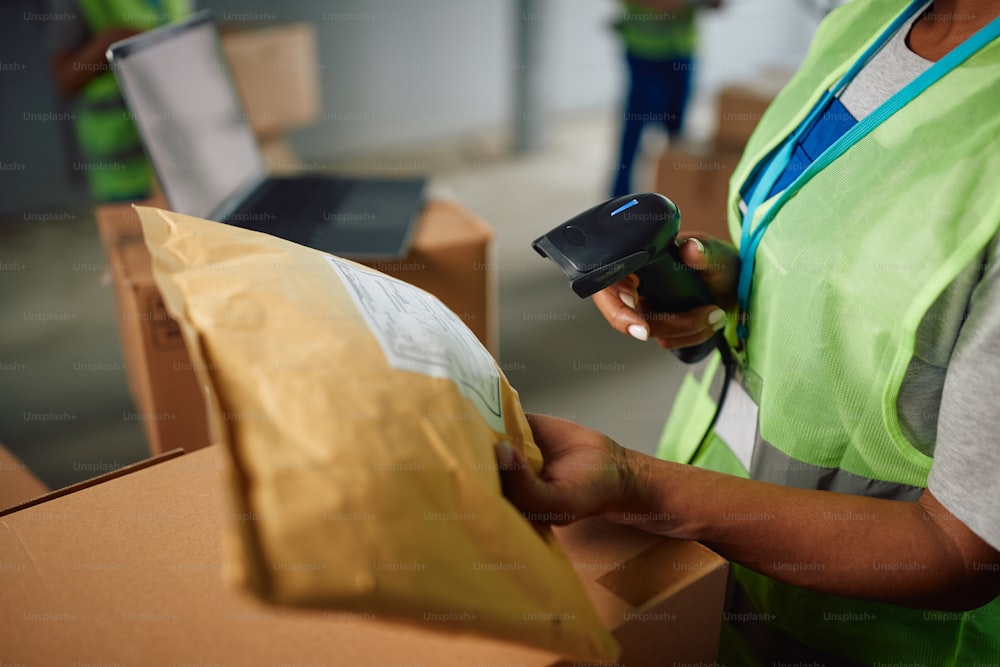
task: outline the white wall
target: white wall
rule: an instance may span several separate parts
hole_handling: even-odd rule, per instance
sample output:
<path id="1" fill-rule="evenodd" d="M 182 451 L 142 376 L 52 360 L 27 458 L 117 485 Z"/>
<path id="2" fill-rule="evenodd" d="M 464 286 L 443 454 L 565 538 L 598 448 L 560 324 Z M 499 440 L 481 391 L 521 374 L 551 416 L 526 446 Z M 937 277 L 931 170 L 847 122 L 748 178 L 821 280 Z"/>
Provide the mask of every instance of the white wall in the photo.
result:
<path id="1" fill-rule="evenodd" d="M 624 79 L 623 61 L 618 39 L 610 27 L 619 12 L 619 4 L 613 0 L 545 0 L 548 19 L 544 26 L 546 32 L 545 49 L 546 107 L 551 113 L 570 112 L 580 109 L 607 106 L 620 97 Z"/>
<path id="2" fill-rule="evenodd" d="M 543 33 L 543 108 L 550 118 L 586 109 L 616 109 L 624 90 L 624 72 L 619 43 L 609 27 L 620 7 L 616 0 L 536 0 L 527 15 L 514 0 L 341 0 L 335 10 L 312 10 L 319 28 L 325 112 L 321 123 L 294 136 L 294 145 L 302 156 L 317 159 L 419 143 L 511 125 L 514 109 L 513 78 L 524 64 L 517 62 L 514 36 L 518 21 L 529 21 Z M 703 96 L 764 66 L 794 67 L 804 54 L 820 17 L 807 0 L 731 0 L 720 10 L 702 12 L 695 86 Z"/>
<path id="3" fill-rule="evenodd" d="M 408 145 L 415 146 L 442 139 L 510 126 L 515 112 L 513 78 L 523 64 L 515 61 L 515 23 L 524 19 L 517 0 L 257 0 L 250 7 L 244 0 L 196 0 L 199 6 L 212 8 L 223 21 L 245 21 L 247 27 L 307 20 L 317 24 L 319 40 L 319 68 L 323 89 L 323 114 L 316 126 L 295 132 L 292 144 L 303 158 L 316 161 Z M 19 20 L 23 12 L 37 10 L 42 0 L 19 0 L 0 4 L 0 41 L 5 61 L 23 64 L 21 70 L 0 75 L 0 162 L 31 162 L 30 170 L 0 172 L 0 212 L 14 212 L 87 197 L 78 173 L 70 172 L 72 131 L 68 124 L 21 122 L 22 112 L 64 111 L 53 91 L 45 57 L 37 47 L 41 26 Z M 619 8 L 616 0 L 532 0 L 531 22 L 543 32 L 543 109 L 552 117 L 585 109 L 617 109 L 624 85 L 620 48 L 608 25 Z M 805 8 L 829 0 L 729 0 L 728 8 L 703 16 L 696 84 L 703 95 L 766 64 L 782 63 L 794 66 L 804 53 L 819 17 Z"/>
<path id="4" fill-rule="evenodd" d="M 334 9 L 313 12 L 319 32 L 319 58 L 322 65 L 324 114 L 316 126 L 295 136 L 299 153 L 315 158 L 366 151 L 466 132 L 503 123 L 509 113 L 512 70 L 512 20 L 510 3 L 505 0 L 385 0 L 381 1 L 341 0 Z"/>
<path id="5" fill-rule="evenodd" d="M 724 0 L 725 4 L 719 10 L 702 12 L 699 22 L 700 34 L 699 65 L 696 71 L 698 86 L 707 91 L 714 91 L 721 85 L 749 76 L 761 68 L 777 66 L 796 68 L 806 51 L 822 15 L 809 0 Z"/>
<path id="6" fill-rule="evenodd" d="M 543 33 L 545 108 L 556 113 L 610 104 L 620 92 L 620 66 L 617 45 L 607 25 L 617 8 L 613 0 L 537 0 L 527 12 L 514 0 L 341 0 L 335 10 L 322 13 L 331 19 L 317 21 L 324 92 L 325 117 L 314 128 L 298 133 L 293 142 L 301 154 L 318 158 L 397 146 L 510 125 L 514 112 L 514 78 L 527 64 L 518 61 L 514 33 L 522 20 Z"/>

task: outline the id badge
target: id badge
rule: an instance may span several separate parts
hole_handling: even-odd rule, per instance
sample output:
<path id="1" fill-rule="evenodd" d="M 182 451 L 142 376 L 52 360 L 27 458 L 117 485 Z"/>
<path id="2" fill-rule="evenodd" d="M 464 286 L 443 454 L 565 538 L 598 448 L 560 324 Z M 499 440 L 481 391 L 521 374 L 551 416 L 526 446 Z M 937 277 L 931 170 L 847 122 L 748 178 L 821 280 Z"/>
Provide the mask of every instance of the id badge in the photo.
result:
<path id="1" fill-rule="evenodd" d="M 745 470 L 749 471 L 757 432 L 758 407 L 737 379 L 730 379 L 726 397 L 714 427 L 715 434 L 725 442 L 741 463 Z"/>

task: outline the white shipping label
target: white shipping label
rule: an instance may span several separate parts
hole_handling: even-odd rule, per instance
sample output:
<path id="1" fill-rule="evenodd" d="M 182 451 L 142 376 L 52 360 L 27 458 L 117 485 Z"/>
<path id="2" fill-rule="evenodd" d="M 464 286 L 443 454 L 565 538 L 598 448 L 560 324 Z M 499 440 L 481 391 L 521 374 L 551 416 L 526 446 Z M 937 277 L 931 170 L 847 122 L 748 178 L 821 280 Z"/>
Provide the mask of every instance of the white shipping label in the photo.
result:
<path id="1" fill-rule="evenodd" d="M 471 401 L 490 427 L 499 432 L 505 432 L 500 387 L 500 376 L 492 356 L 462 321 L 436 297 L 416 287 L 392 277 L 358 269 L 333 257 L 325 256 L 339 274 L 370 329 L 378 340 L 389 365 L 394 368 L 452 380 L 464 397 Z"/>
<path id="2" fill-rule="evenodd" d="M 731 379 L 726 397 L 714 428 L 716 435 L 724 441 L 738 458 L 746 470 L 749 471 L 757 432 L 758 407 L 739 382 Z"/>

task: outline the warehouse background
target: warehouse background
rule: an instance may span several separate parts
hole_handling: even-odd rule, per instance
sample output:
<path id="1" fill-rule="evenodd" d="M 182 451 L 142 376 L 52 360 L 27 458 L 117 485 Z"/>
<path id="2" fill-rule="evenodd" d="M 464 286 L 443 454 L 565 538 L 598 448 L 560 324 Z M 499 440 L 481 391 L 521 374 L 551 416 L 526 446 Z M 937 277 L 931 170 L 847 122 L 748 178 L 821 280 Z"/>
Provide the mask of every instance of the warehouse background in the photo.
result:
<path id="1" fill-rule="evenodd" d="M 609 26 L 617 10 L 614 0 L 305 0 L 241 2 L 237 0 L 198 0 L 198 7 L 212 9 L 222 22 L 244 27 L 311 20 L 317 27 L 324 114 L 314 126 L 297 132 L 291 140 L 303 160 L 320 162 L 378 151 L 422 148 L 459 137 L 474 138 L 483 133 L 508 132 L 527 121 L 548 129 L 568 115 L 616 109 L 624 83 L 619 49 Z M 4 170 L 0 179 L 0 213 L 18 213 L 24 209 L 60 206 L 86 196 L 78 173 L 71 170 L 72 130 L 70 122 L 41 120 L 47 113 L 67 110 L 49 82 L 47 55 L 41 47 L 46 3 L 12 0 L 0 9 L 0 161 L 28 165 L 26 170 Z M 696 70 L 697 91 L 704 96 L 765 66 L 797 64 L 805 50 L 822 10 L 804 0 L 730 0 L 723 10 L 702 13 L 701 51 Z M 521 105 L 517 97 L 519 79 L 533 78 L 535 98 Z"/>
<path id="2" fill-rule="evenodd" d="M 368 0 L 255 2 L 203 1 L 223 22 L 249 28 L 306 20 L 317 26 L 321 111 L 316 123 L 290 132 L 289 144 L 307 168 L 366 171 L 397 164 L 428 173 L 438 194 L 456 199 L 495 228 L 495 268 L 499 286 L 499 359 L 527 409 L 570 417 L 610 434 L 624 444 L 651 451 L 683 369 L 668 353 L 612 333 L 589 302 L 576 299 L 557 270 L 530 251 L 531 239 L 606 196 L 615 154 L 624 74 L 621 54 L 609 25 L 618 7 L 612 0 Z M 149 456 L 141 423 L 126 417 L 135 414 L 126 384 L 111 290 L 88 196 L 74 162 L 72 123 L 61 119 L 68 108 L 54 92 L 42 43 L 45 3 L 12 1 L 0 10 L 0 439 L 54 488 Z M 793 68 L 801 60 L 825 7 L 805 1 L 731 0 L 723 10 L 703 13 L 688 138 L 693 144 L 713 135 L 715 92 L 766 68 Z M 653 140 L 646 154 L 663 148 Z"/>

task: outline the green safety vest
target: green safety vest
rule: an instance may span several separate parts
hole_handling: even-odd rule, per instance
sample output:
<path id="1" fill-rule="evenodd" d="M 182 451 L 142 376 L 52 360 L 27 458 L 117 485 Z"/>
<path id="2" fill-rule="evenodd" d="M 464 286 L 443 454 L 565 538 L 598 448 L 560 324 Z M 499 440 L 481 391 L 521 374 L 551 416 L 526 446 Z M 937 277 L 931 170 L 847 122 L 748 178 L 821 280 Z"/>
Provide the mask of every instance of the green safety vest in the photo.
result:
<path id="1" fill-rule="evenodd" d="M 1000 166 L 1000 44 L 995 40 L 917 97 L 808 181 L 779 211 L 757 250 L 750 305 L 749 335 L 741 362 L 743 386 L 759 407 L 757 439 L 749 472 L 716 434 L 699 443 L 715 409 L 707 388 L 720 363 L 713 359 L 701 380 L 685 378 L 660 441 L 659 455 L 664 458 L 800 488 L 815 488 L 905 500 L 914 500 L 925 487 L 932 459 L 919 451 L 901 431 L 896 406 L 900 387 L 912 356 L 917 329 L 931 305 L 962 269 L 980 257 L 1000 228 L 1000 200 L 995 182 Z M 719 664 L 767 664 L 768 646 L 803 647 L 802 658 L 813 655 L 829 664 L 908 664 L 933 666 L 991 664 L 1000 656 L 1000 599 L 966 613 L 932 612 L 817 593 L 781 583 L 737 565 Z M 854 0 L 832 13 L 819 29 L 804 64 L 761 119 L 732 177 L 727 207 L 732 238 L 740 239 L 739 191 L 754 167 L 794 130 L 816 102 L 907 4 L 904 0 Z M 905 552 L 898 563 L 873 563 L 873 569 L 905 567 Z"/>
<path id="2" fill-rule="evenodd" d="M 142 197 L 149 194 L 153 180 L 152 170 L 144 153 L 137 130 L 123 101 L 113 71 L 104 71 L 89 82 L 79 96 L 75 113 L 75 124 L 79 147 L 85 162 L 84 169 L 89 186 L 95 198 L 100 201 L 115 201 Z M 189 0 L 164 0 L 156 3 L 145 0 L 79 0 L 78 6 L 89 30 L 93 35 L 112 27 L 130 27 L 147 30 L 183 17 L 190 12 Z"/>
<path id="3" fill-rule="evenodd" d="M 653 60 L 668 60 L 678 58 L 691 58 L 695 52 L 696 39 L 695 12 L 690 7 L 670 12 L 653 9 L 631 2 L 626 2 L 621 19 L 614 26 L 621 36 L 628 52 L 638 57 Z"/>

